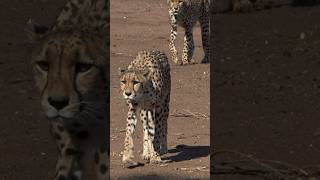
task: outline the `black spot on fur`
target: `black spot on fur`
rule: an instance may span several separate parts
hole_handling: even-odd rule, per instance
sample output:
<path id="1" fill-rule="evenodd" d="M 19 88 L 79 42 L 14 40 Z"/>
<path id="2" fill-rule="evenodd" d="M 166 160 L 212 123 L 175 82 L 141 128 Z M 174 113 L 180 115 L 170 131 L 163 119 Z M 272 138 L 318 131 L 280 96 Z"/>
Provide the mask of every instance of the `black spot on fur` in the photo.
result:
<path id="1" fill-rule="evenodd" d="M 66 167 L 65 166 L 61 166 L 60 165 L 59 170 L 66 170 Z"/>
<path id="2" fill-rule="evenodd" d="M 66 5 L 63 9 L 63 11 L 68 11 L 69 9 L 68 5 L 67 7 Z"/>
<path id="3" fill-rule="evenodd" d="M 74 122 L 73 124 L 72 122 L 72 126 L 76 128 L 82 127 L 82 124 L 78 122 Z"/>
<path id="4" fill-rule="evenodd" d="M 63 132 L 64 130 L 64 128 L 60 125 L 57 126 L 57 127 L 60 132 Z"/>
<path id="5" fill-rule="evenodd" d="M 95 163 L 98 164 L 99 162 L 99 156 L 98 152 L 95 152 L 94 157 Z"/>
<path id="6" fill-rule="evenodd" d="M 78 10 L 78 8 L 75 4 L 71 2 L 72 13 L 73 15 L 77 14 Z"/>
<path id="7" fill-rule="evenodd" d="M 80 180 L 76 177 L 78 176 L 72 175 L 70 176 L 70 180 Z"/>
<path id="8" fill-rule="evenodd" d="M 66 177 L 64 175 L 60 175 L 58 178 L 58 180 L 66 180 Z"/>
<path id="9" fill-rule="evenodd" d="M 77 133 L 76 134 L 75 136 L 80 139 L 87 139 L 89 135 L 90 134 L 86 131 L 81 131 Z"/>
<path id="10" fill-rule="evenodd" d="M 61 140 L 61 136 L 57 133 L 54 133 L 54 138 L 58 140 Z"/>
<path id="11" fill-rule="evenodd" d="M 67 156 L 68 155 L 76 155 L 80 153 L 80 152 L 76 150 L 71 148 L 67 148 L 65 152 Z"/>
<path id="12" fill-rule="evenodd" d="M 103 174 L 105 174 L 107 170 L 107 168 L 105 164 L 102 164 L 100 167 L 100 172 Z"/>
<path id="13" fill-rule="evenodd" d="M 39 25 L 35 25 L 33 28 L 35 33 L 38 34 L 43 34 L 47 32 L 49 28 L 45 26 Z"/>

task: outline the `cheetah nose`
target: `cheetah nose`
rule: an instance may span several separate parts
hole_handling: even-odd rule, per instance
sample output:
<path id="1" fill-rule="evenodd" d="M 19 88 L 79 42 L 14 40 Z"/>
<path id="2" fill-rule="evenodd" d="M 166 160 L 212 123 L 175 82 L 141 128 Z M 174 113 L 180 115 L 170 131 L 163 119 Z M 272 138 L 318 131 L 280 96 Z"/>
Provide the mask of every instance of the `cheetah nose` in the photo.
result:
<path id="1" fill-rule="evenodd" d="M 131 92 L 125 92 L 126 95 L 129 96 L 131 95 Z"/>
<path id="2" fill-rule="evenodd" d="M 59 110 L 65 107 L 69 104 L 69 99 L 68 97 L 56 98 L 49 97 L 48 100 L 49 104 L 51 105 L 58 110 Z"/>

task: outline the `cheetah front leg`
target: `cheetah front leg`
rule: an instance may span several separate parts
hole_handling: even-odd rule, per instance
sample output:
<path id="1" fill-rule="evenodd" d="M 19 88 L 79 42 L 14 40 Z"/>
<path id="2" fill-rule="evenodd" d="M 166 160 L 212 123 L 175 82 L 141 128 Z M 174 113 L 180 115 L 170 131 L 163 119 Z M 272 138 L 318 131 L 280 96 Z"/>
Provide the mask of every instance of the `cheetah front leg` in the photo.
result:
<path id="1" fill-rule="evenodd" d="M 66 130 L 61 123 L 56 122 L 52 122 L 51 125 L 51 132 L 55 138 L 58 148 L 58 160 L 56 165 L 56 169 L 55 180 L 59 180 L 64 179 L 68 180 L 70 179 L 81 180 L 82 178 L 82 171 L 80 168 L 79 160 L 80 156 L 80 152 L 76 146 L 75 145 L 71 136 Z"/>
<path id="2" fill-rule="evenodd" d="M 138 164 L 138 163 L 133 160 L 134 157 L 133 152 L 134 147 L 133 143 L 133 139 L 132 136 L 135 130 L 137 120 L 136 115 L 136 108 L 138 108 L 131 103 L 128 104 L 129 108 L 127 120 L 126 135 L 124 143 L 124 150 L 122 160 L 122 162 L 128 166 L 134 166 Z"/>
<path id="3" fill-rule="evenodd" d="M 169 114 L 169 102 L 166 107 L 165 106 L 162 112 L 163 112 L 163 113 L 161 121 L 162 125 L 162 130 L 160 134 L 161 141 L 160 146 L 161 146 L 160 149 L 160 154 L 163 155 L 161 154 L 166 154 L 168 152 L 167 141 L 168 125 L 167 118 L 168 120 Z"/>
<path id="4" fill-rule="evenodd" d="M 163 117 L 163 115 L 159 112 L 162 112 L 158 110 L 162 109 L 160 107 L 156 109 L 155 112 L 153 111 L 148 110 L 147 114 L 148 116 L 148 125 L 149 143 L 150 159 L 150 163 L 155 163 L 153 164 L 162 163 L 166 163 L 171 161 L 169 160 L 162 160 L 160 156 L 161 154 L 161 145 L 163 142 L 161 137 L 162 131 L 164 127 L 161 126 L 163 126 L 163 122 L 161 121 Z"/>
<path id="5" fill-rule="evenodd" d="M 177 26 L 176 21 L 174 17 L 175 16 L 172 16 L 171 25 L 170 39 L 169 48 L 171 53 L 171 57 L 174 63 L 179 65 L 183 64 L 179 61 L 176 48 L 175 43 L 176 38 L 177 34 Z"/>
<path id="6" fill-rule="evenodd" d="M 160 155 L 160 149 L 159 128 L 156 128 L 157 125 L 159 127 L 158 123 L 155 117 L 156 116 L 153 110 L 149 110 L 147 111 L 148 121 L 148 134 L 149 138 L 148 139 L 149 145 L 150 159 L 150 163 L 161 163 L 162 161 Z"/>
<path id="7" fill-rule="evenodd" d="M 202 63 L 209 63 L 210 59 L 209 60 L 210 56 L 210 29 L 209 17 L 208 13 L 205 13 L 200 19 L 201 32 L 202 38 L 203 49 L 204 53 L 204 57 L 201 62 Z"/>
<path id="8" fill-rule="evenodd" d="M 194 44 L 192 28 L 192 24 L 187 24 L 185 27 L 184 44 L 182 60 L 184 65 L 188 64 L 193 61 L 192 60 L 194 49 Z"/>
<path id="9" fill-rule="evenodd" d="M 140 119 L 142 123 L 144 136 L 143 141 L 143 150 L 142 157 L 144 160 L 148 160 L 149 162 L 150 158 L 150 146 L 148 130 L 148 123 L 147 110 L 141 109 L 140 115 Z"/>

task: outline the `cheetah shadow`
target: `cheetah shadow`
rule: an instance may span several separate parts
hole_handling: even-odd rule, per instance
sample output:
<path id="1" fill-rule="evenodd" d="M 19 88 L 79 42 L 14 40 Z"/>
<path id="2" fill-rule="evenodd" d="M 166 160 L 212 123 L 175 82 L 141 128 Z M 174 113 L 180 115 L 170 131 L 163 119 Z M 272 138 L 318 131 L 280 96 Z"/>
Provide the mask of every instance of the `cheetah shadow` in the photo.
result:
<path id="1" fill-rule="evenodd" d="M 210 146 L 190 146 L 182 144 L 180 145 L 178 145 L 173 149 L 168 150 L 168 155 L 162 159 L 167 160 L 174 162 L 178 162 L 190 160 L 199 158 L 209 156 L 210 152 Z M 176 155 L 170 156 L 170 154 L 174 154 L 172 153 L 177 153 Z"/>

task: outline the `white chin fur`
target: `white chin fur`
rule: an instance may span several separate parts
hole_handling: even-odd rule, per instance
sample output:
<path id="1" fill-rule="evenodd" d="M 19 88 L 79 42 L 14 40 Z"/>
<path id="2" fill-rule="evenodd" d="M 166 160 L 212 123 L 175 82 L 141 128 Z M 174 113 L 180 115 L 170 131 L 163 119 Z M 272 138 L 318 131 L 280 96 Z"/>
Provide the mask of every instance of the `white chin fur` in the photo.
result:
<path id="1" fill-rule="evenodd" d="M 75 114 L 69 111 L 67 111 L 61 110 L 59 113 L 60 116 L 66 118 L 72 118 L 74 115 Z"/>
<path id="2" fill-rule="evenodd" d="M 54 118 L 58 116 L 58 112 L 54 109 L 49 108 L 51 109 L 47 110 L 46 115 L 48 118 Z"/>
<path id="3" fill-rule="evenodd" d="M 49 118 L 55 118 L 59 116 L 63 118 L 72 118 L 74 115 L 74 113 L 69 111 L 64 110 L 60 110 L 59 112 L 56 110 L 52 108 L 51 107 L 48 111 L 47 109 L 46 116 Z"/>

